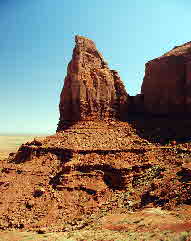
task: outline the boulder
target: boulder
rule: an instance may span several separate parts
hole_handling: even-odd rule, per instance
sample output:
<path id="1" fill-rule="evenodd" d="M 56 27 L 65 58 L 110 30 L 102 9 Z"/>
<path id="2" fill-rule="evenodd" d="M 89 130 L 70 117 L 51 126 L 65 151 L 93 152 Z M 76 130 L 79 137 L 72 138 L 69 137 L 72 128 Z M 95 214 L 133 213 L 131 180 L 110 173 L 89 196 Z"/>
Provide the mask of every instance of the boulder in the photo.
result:
<path id="1" fill-rule="evenodd" d="M 97 49 L 93 41 L 87 38 L 80 36 L 76 36 L 75 39 L 76 44 L 73 53 L 72 59 L 68 65 L 67 74 L 64 81 L 64 86 L 61 93 L 60 98 L 59 111 L 60 109 L 60 118 L 57 131 L 64 129 L 65 125 L 74 122 L 81 120 L 92 120 L 123 119 L 123 115 L 127 110 L 127 102 L 128 96 L 125 90 L 125 88 L 117 72 L 109 69 L 108 64 L 104 60 L 102 56 Z"/>
<path id="2" fill-rule="evenodd" d="M 176 47 L 172 50 L 160 57 L 150 61 L 146 64 L 145 75 L 141 89 L 141 92 L 144 96 L 144 107 L 145 111 L 155 114 L 163 114 L 186 113 L 191 113 L 191 49 L 191 41 L 181 46 Z"/>

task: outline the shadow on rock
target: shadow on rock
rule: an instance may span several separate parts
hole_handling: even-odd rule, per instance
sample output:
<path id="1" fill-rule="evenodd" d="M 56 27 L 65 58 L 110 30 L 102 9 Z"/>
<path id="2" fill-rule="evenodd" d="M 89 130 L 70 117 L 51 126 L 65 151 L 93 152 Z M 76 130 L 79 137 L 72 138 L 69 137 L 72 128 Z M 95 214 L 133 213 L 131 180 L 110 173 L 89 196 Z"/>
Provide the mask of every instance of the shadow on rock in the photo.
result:
<path id="1" fill-rule="evenodd" d="M 167 116 L 160 116 L 145 114 L 139 113 L 141 114 L 132 114 L 129 116 L 127 121 L 131 124 L 134 129 L 136 129 L 136 133 L 142 138 L 146 139 L 150 142 L 163 144 L 167 144 L 172 141 L 172 144 L 182 143 L 191 141 L 191 127 L 190 116 L 179 116 L 175 115 Z"/>

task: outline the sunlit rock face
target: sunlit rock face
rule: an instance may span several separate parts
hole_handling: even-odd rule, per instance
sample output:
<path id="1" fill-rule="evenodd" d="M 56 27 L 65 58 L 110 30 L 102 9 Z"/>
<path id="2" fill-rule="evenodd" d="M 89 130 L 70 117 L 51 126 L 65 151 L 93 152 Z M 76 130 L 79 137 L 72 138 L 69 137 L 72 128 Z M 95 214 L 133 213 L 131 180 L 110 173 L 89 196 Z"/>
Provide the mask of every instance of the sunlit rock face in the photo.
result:
<path id="1" fill-rule="evenodd" d="M 59 107 L 60 111 L 60 120 L 58 126 L 58 130 L 62 130 L 65 123 L 74 122 L 80 120 L 93 120 L 122 119 L 125 112 L 127 112 L 127 101 L 128 97 L 123 84 L 117 72 L 113 70 L 110 70 L 107 64 L 97 49 L 93 41 L 87 38 L 76 35 L 75 40 L 76 44 L 73 53 L 72 59 L 68 65 L 67 74 L 64 81 L 64 85 L 60 97 L 60 103 Z"/>
<path id="2" fill-rule="evenodd" d="M 148 62 L 146 65 L 145 75 L 142 86 L 141 91 L 144 96 L 144 105 L 145 111 L 156 114 L 169 114 L 182 112 L 183 113 L 191 113 L 191 41 L 181 46 L 176 47 L 172 50 L 160 57 Z"/>

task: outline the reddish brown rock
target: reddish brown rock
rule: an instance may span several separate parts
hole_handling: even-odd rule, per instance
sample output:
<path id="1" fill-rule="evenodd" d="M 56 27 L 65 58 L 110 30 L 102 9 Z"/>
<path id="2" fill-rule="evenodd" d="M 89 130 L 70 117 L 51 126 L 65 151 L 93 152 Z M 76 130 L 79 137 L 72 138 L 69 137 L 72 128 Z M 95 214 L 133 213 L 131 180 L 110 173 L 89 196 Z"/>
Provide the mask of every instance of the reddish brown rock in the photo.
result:
<path id="1" fill-rule="evenodd" d="M 144 113 L 144 95 L 142 94 L 138 94 L 135 96 L 129 96 L 128 103 L 129 109 L 128 107 L 128 111 L 129 115 L 131 113 Z"/>
<path id="2" fill-rule="evenodd" d="M 145 75 L 142 86 L 141 91 L 144 96 L 144 105 L 145 111 L 150 112 L 156 114 L 162 114 L 181 113 L 179 112 L 186 113 L 191 112 L 191 93 L 190 89 L 191 85 L 191 41 L 181 46 L 175 47 L 174 49 L 160 57 L 148 62 L 146 65 Z"/>
<path id="3" fill-rule="evenodd" d="M 68 66 L 67 75 L 64 82 L 64 86 L 60 98 L 60 103 L 59 107 L 60 111 L 60 120 L 58 126 L 58 130 L 62 130 L 65 123 L 81 120 L 89 120 L 112 119 L 119 119 L 123 118 L 122 113 L 126 113 L 127 99 L 128 96 L 117 72 L 109 69 L 107 64 L 104 60 L 102 56 L 98 51 L 93 41 L 87 38 L 79 36 L 76 36 L 75 40 L 76 44 L 73 53 L 72 59 Z"/>

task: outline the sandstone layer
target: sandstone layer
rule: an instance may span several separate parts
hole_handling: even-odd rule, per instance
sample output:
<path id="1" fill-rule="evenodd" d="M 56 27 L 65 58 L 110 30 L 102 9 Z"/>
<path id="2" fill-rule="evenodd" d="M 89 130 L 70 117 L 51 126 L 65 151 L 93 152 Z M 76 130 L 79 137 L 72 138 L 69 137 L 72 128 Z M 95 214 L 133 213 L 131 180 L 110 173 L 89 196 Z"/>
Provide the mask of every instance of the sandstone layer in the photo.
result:
<path id="1" fill-rule="evenodd" d="M 148 62 L 146 65 L 145 75 L 142 86 L 141 91 L 144 96 L 144 104 L 145 112 L 149 112 L 155 114 L 191 113 L 191 109 L 191 51 L 191 41 L 181 46 L 176 47 L 172 50 L 160 57 Z"/>
<path id="2" fill-rule="evenodd" d="M 82 120 L 123 119 L 123 115 L 127 112 L 127 101 L 128 97 L 123 84 L 117 72 L 113 70 L 110 70 L 107 64 L 100 53 L 97 49 L 93 41 L 87 38 L 79 36 L 76 36 L 75 40 L 76 44 L 73 53 L 72 59 L 68 66 L 67 75 L 64 82 L 64 86 L 60 96 L 60 103 L 59 107 L 60 111 L 60 120 L 58 126 L 58 131 L 63 129 L 66 123 L 67 124 L 75 121 Z"/>
<path id="3" fill-rule="evenodd" d="M 36 139 L 21 146 L 16 154 L 10 154 L 9 158 L 0 162 L 1 177 L 0 188 L 1 193 L 0 202 L 0 230 L 7 230 L 17 229 L 43 232 L 85 230 L 94 230 L 93 232 L 104 232 L 108 230 L 115 231 L 116 236 L 120 236 L 121 231 L 134 232 L 137 240 L 141 240 L 141 235 L 147 232 L 155 238 L 145 238 L 145 240 L 160 240 L 167 237 L 178 235 L 183 231 L 191 230 L 189 219 L 190 211 L 187 215 L 186 210 L 190 210 L 191 199 L 191 190 L 190 186 L 191 176 L 191 166 L 189 162 L 191 155 L 191 144 L 178 144 L 160 145 L 149 141 L 137 134 L 137 130 L 131 124 L 123 122 L 102 122 L 82 121 L 73 125 L 63 132 L 41 139 Z M 84 236 L 84 240 L 106 240 L 95 237 L 88 238 Z M 149 216 L 149 209 L 154 214 Z M 168 212 L 169 208 L 171 210 L 169 219 Z M 172 230 L 167 234 L 165 230 Z M 116 240 L 130 240 L 128 239 L 120 239 Z M 182 204 L 181 209 L 177 210 Z M 177 217 L 178 212 L 181 216 Z"/>

